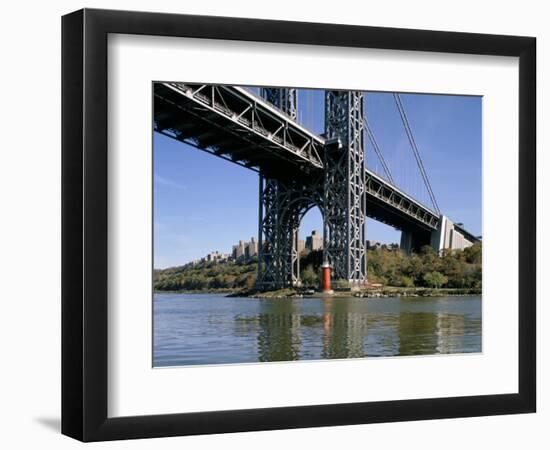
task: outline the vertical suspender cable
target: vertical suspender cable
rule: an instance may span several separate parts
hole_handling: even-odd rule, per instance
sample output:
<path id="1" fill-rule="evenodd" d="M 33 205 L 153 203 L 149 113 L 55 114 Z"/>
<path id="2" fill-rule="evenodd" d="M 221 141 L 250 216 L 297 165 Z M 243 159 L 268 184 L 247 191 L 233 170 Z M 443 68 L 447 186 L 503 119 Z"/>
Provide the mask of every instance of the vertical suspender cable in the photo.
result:
<path id="1" fill-rule="evenodd" d="M 395 182 L 393 178 L 390 170 L 386 162 L 382 152 L 377 142 L 374 134 L 369 124 L 365 113 L 363 116 L 363 120 L 368 139 L 371 143 L 386 176 L 388 180 L 395 186 Z M 365 111 L 367 106 L 364 106 Z M 366 101 L 366 95 L 365 98 Z"/>
<path id="2" fill-rule="evenodd" d="M 372 145 L 375 152 L 380 162 L 384 172 L 387 178 L 391 183 L 395 185 L 395 182 L 393 178 L 389 168 L 381 151 L 379 147 L 373 132 L 365 116 L 364 119 L 364 123 L 367 136 Z"/>
<path id="3" fill-rule="evenodd" d="M 438 215 L 440 211 L 427 174 L 414 137 L 412 133 L 408 119 L 399 94 L 394 92 L 393 96 L 399 112 L 410 144 L 423 180 L 428 192 L 431 201 Z"/>

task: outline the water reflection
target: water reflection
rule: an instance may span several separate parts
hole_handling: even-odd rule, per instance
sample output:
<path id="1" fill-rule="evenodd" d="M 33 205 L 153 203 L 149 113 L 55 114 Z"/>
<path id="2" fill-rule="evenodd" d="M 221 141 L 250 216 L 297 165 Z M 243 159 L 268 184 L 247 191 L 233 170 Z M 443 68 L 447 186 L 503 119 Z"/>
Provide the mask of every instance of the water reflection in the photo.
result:
<path id="1" fill-rule="evenodd" d="M 327 359 L 338 358 L 358 358 L 365 357 L 364 340 L 367 335 L 368 319 L 366 312 L 362 311 L 357 300 L 353 300 L 348 302 L 342 302 L 337 299 L 328 299 L 324 301 L 323 328 L 323 346 L 322 357 Z"/>
<path id="2" fill-rule="evenodd" d="M 296 360 L 358 358 L 371 356 L 424 355 L 448 353 L 481 352 L 481 297 L 467 297 L 412 299 L 408 298 L 370 299 L 342 298 L 324 299 L 281 299 L 265 300 L 237 298 L 229 299 L 218 296 L 159 295 L 155 297 L 155 324 L 154 355 L 155 365 L 214 364 L 240 362 L 292 361 Z"/>
<path id="3" fill-rule="evenodd" d="M 264 301 L 258 319 L 259 328 L 258 337 L 258 359 L 263 362 L 268 361 L 290 361 L 299 359 L 300 345 L 300 337 L 301 315 L 298 308 L 298 305 L 289 299 L 282 299 L 279 301 Z"/>

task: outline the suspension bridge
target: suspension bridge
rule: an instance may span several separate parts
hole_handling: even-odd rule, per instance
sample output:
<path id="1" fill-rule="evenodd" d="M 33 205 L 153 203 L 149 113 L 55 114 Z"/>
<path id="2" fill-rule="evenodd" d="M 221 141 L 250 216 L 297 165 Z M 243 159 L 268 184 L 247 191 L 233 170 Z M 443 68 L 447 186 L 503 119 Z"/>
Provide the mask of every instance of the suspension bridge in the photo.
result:
<path id="1" fill-rule="evenodd" d="M 154 123 L 155 131 L 259 173 L 259 202 L 258 239 L 259 257 L 257 286 L 264 290 L 300 285 L 298 234 L 301 219 L 313 207 L 318 207 L 323 217 L 323 259 L 331 267 L 332 278 L 348 280 L 351 287 L 366 285 L 367 279 L 366 216 L 401 230 L 401 248 L 407 253 L 429 244 L 435 250 L 464 248 L 478 241 L 476 237 L 441 213 L 400 96 L 393 93 L 395 102 L 431 205 L 427 206 L 397 186 L 364 112 L 363 92 L 325 90 L 325 132 L 320 136 L 298 122 L 298 94 L 295 88 L 261 88 L 261 96 L 238 86 L 162 82 L 154 84 Z M 370 142 L 383 170 L 383 176 L 367 168 L 365 162 L 365 139 Z"/>

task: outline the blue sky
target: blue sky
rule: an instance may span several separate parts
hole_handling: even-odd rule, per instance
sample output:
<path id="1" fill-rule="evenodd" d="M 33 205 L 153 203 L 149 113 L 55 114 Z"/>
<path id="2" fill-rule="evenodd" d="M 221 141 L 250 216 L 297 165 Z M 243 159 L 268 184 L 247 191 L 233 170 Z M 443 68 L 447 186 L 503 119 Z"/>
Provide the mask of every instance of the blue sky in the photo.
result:
<path id="1" fill-rule="evenodd" d="M 251 236 L 257 236 L 258 208 L 258 174 L 254 172 L 154 132 L 154 268 L 161 268 L 183 264 L 215 250 L 229 252 L 238 239 L 249 240 Z M 463 222 L 466 228 L 475 235 L 481 235 L 481 97 L 417 94 L 400 94 L 441 212 L 457 222 Z M 367 92 L 365 96 L 366 115 L 395 181 L 400 188 L 427 205 L 431 205 L 399 116 L 392 94 Z M 317 133 L 324 132 L 324 95 L 322 91 L 301 90 L 299 94 L 299 121 Z M 400 232 L 368 218 L 367 223 L 367 239 L 389 242 L 399 242 Z M 314 208 L 305 215 L 299 233 L 302 239 L 314 229 L 322 230 L 322 219 L 318 209 Z M 380 164 L 367 139 L 366 158 L 368 167 L 382 175 Z"/>

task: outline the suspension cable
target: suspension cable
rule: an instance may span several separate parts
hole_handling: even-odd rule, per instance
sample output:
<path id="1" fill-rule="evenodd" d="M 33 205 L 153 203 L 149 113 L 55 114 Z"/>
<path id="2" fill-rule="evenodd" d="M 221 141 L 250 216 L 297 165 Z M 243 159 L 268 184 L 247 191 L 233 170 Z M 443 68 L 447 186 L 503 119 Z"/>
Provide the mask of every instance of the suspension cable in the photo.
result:
<path id="1" fill-rule="evenodd" d="M 440 211 L 426 171 L 418 148 L 409 123 L 406 112 L 402 103 L 399 93 L 393 93 L 394 99 L 401 117 L 408 139 L 427 190 L 431 201 L 438 215 Z"/>
<path id="2" fill-rule="evenodd" d="M 373 147 L 376 154 L 389 181 L 395 186 L 395 182 L 393 178 L 389 168 L 386 163 L 385 159 L 380 149 L 373 132 L 366 118 L 366 115 L 364 115 L 363 119 L 367 136 Z"/>

